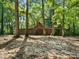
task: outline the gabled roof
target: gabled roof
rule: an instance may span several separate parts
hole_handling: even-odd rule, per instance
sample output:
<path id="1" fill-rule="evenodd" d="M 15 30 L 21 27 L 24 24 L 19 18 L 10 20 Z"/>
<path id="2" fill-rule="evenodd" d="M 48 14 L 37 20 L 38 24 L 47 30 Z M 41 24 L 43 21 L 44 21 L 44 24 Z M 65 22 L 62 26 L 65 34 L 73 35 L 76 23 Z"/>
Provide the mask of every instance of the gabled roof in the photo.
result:
<path id="1" fill-rule="evenodd" d="M 40 28 L 44 28 L 45 27 L 41 24 L 43 23 L 37 22 L 37 26 L 36 24 L 35 28 L 40 27 Z"/>

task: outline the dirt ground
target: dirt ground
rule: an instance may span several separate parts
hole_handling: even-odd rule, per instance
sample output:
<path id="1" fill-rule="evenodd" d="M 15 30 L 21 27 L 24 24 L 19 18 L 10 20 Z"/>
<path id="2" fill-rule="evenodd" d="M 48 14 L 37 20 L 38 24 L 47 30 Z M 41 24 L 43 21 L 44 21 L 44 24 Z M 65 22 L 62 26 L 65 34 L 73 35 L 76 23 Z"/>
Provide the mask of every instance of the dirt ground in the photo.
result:
<path id="1" fill-rule="evenodd" d="M 14 57 L 19 50 L 24 39 L 24 36 L 19 37 L 21 38 L 16 39 L 12 39 L 13 35 L 7 35 L 3 36 L 0 36 L 0 59 L 12 59 L 12 57 Z M 75 49 L 79 51 L 79 36 L 73 37 L 68 37 L 54 36 L 30 36 L 30 38 L 34 40 L 38 40 L 39 41 L 38 39 L 44 38 L 45 39 L 52 37 L 53 38 L 62 39 L 61 42 L 62 40 L 66 42 L 74 45 L 78 47 Z M 31 39 L 30 41 L 32 41 Z"/>

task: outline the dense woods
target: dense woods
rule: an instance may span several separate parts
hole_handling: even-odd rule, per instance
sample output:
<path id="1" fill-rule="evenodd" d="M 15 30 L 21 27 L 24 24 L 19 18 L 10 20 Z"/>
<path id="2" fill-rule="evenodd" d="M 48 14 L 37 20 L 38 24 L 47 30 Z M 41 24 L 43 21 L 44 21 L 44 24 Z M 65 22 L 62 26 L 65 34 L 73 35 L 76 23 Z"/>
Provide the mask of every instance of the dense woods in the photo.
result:
<path id="1" fill-rule="evenodd" d="M 47 29 L 51 28 L 52 30 L 51 34 L 49 35 L 62 35 L 60 36 L 69 35 L 79 35 L 79 15 L 78 17 L 79 13 L 79 1 L 75 0 L 28 0 L 30 1 L 26 0 L 15 0 L 17 1 L 13 0 L 0 0 L 0 35 L 13 34 L 16 36 L 19 36 L 19 29 L 26 29 L 26 34 L 25 36 L 28 36 L 28 31 L 27 29 L 34 28 L 37 24 L 39 21 L 44 27 L 45 28 L 49 28 Z M 43 35 L 45 35 L 45 30 L 43 30 Z"/>

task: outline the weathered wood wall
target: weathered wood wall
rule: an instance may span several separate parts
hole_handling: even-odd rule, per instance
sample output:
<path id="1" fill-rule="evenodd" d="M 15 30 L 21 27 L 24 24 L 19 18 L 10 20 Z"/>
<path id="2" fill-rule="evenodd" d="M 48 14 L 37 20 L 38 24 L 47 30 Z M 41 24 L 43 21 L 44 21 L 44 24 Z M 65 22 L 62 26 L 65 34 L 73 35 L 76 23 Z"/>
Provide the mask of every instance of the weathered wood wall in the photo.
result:
<path id="1" fill-rule="evenodd" d="M 28 29 L 30 35 L 43 35 L 43 31 L 47 32 L 46 33 L 46 35 L 50 35 L 52 31 L 52 29 L 50 28 L 45 28 L 39 21 L 36 26 L 34 28 Z M 25 34 L 25 29 L 19 29 L 20 34 Z"/>
<path id="2" fill-rule="evenodd" d="M 43 35 L 43 29 L 40 28 L 38 29 L 28 29 L 30 35 Z M 52 29 L 44 29 L 46 31 L 46 35 L 50 35 L 52 31 Z M 20 34 L 23 35 L 25 34 L 25 29 L 19 29 Z"/>

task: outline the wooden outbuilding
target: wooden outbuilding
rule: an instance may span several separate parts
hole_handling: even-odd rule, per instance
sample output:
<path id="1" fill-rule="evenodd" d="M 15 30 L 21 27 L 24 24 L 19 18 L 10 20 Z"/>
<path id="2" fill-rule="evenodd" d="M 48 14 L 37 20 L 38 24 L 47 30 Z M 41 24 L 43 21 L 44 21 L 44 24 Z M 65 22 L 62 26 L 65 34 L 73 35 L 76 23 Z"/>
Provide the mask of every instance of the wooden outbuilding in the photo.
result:
<path id="1" fill-rule="evenodd" d="M 28 29 L 30 35 L 43 35 L 43 34 L 45 30 L 46 35 L 50 35 L 52 31 L 53 30 L 49 28 L 45 28 L 42 24 L 43 23 L 38 22 L 36 26 L 33 28 Z M 25 29 L 19 29 L 20 34 L 25 34 Z"/>

